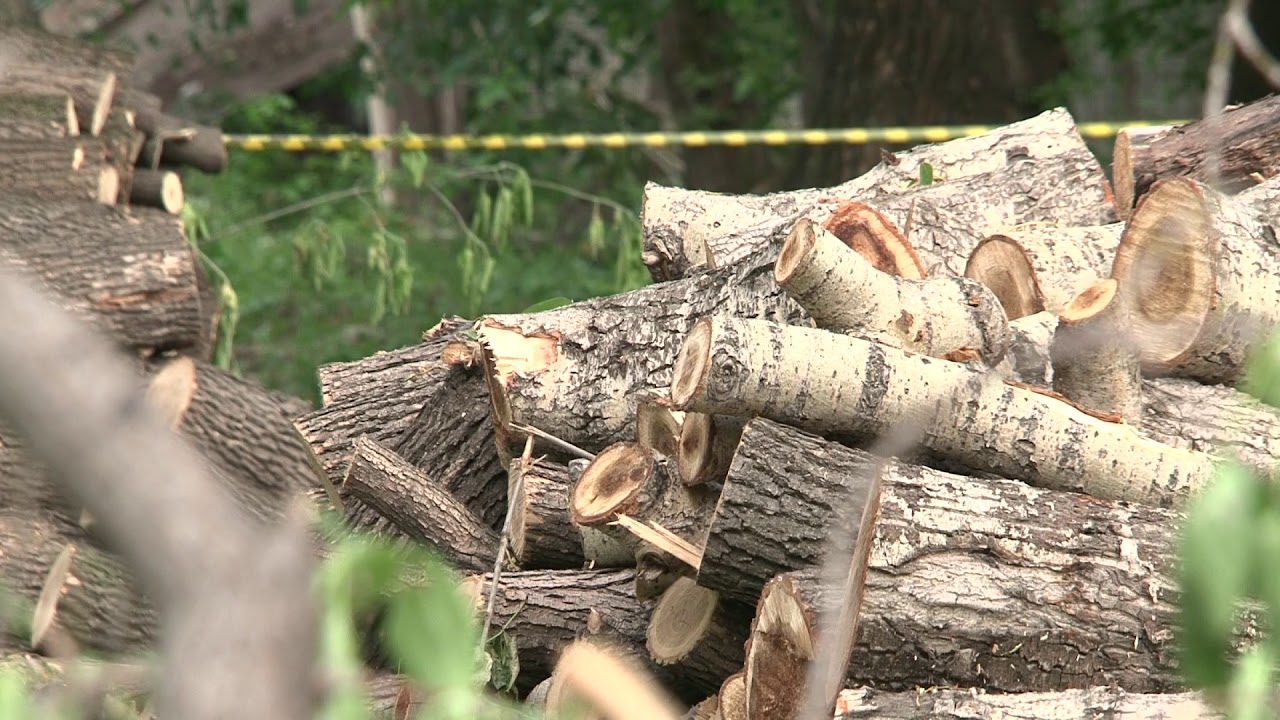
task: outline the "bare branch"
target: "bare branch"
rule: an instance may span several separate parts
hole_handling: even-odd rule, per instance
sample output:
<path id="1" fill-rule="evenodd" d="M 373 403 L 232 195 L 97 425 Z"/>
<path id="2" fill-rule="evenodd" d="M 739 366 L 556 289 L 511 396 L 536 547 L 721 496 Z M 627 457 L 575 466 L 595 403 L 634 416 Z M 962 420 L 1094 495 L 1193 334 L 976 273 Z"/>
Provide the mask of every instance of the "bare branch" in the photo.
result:
<path id="1" fill-rule="evenodd" d="M 143 384 L 111 344 L 42 297 L 27 278 L 0 266 L 0 415 L 26 440 L 33 458 L 45 463 L 64 491 L 92 514 L 106 539 L 127 560 L 141 585 L 160 610 L 159 648 L 166 662 L 156 700 L 159 716 L 197 720 L 231 717 L 282 720 L 312 718 L 316 701 L 312 688 L 316 622 L 310 586 L 312 555 L 300 521 L 275 528 L 258 524 L 242 515 L 229 494 L 213 480 L 198 454 L 169 429 L 144 399 Z"/>
<path id="2" fill-rule="evenodd" d="M 1245 10 L 1237 10 L 1235 6 L 1239 4 L 1247 5 L 1247 3 L 1233 3 L 1223 18 L 1229 33 L 1239 51 L 1273 87 L 1280 89 L 1280 62 L 1269 53 L 1256 34 Z"/>

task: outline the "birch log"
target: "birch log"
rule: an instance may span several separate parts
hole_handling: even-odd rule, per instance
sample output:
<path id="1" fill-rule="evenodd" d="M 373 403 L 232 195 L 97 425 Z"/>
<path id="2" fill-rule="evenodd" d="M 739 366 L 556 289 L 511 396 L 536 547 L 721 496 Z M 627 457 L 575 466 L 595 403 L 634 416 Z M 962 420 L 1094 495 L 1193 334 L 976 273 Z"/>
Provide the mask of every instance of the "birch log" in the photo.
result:
<path id="1" fill-rule="evenodd" d="M 933 688 L 896 692 L 887 692 L 861 687 L 843 690 L 838 700 L 835 720 L 973 720 L 977 718 L 994 718 L 1050 720 L 1078 720 L 1082 718 L 1105 718 L 1109 720 L 1154 720 L 1161 718 L 1184 720 L 1224 720 L 1225 716 L 1195 692 L 1133 693 L 1109 687 L 1013 694 L 989 693 L 977 688 Z"/>
<path id="2" fill-rule="evenodd" d="M 901 194 L 919 182 L 921 165 L 929 162 L 939 183 L 958 183 L 968 178 L 997 175 L 1011 169 L 1025 188 L 1036 188 L 1036 196 L 1060 207 L 1037 214 L 1054 217 L 1034 218 L 1035 212 L 1014 212 L 1019 219 L 1007 219 L 1003 224 L 1010 225 L 1032 219 L 1056 219 L 1068 224 L 1099 224 L 1111 221 L 1103 171 L 1077 130 L 1073 117 L 1061 107 L 980 135 L 933 145 L 924 145 L 893 155 L 893 162 L 881 163 L 864 175 L 832 188 L 798 190 L 761 196 L 733 195 L 646 184 L 641 217 L 645 242 L 645 260 L 655 281 L 674 280 L 706 265 L 708 254 L 720 268 L 731 264 L 763 247 L 783 228 L 789 229 L 801 216 L 821 221 L 843 200 L 859 200 L 884 210 L 872 201 Z M 889 218 L 903 229 L 910 200 Z M 922 243 L 914 234 L 909 237 L 918 249 L 933 250 L 933 241 Z M 1025 190 L 1018 193 L 1022 205 L 1029 199 Z M 1003 214 L 992 205 L 991 215 Z M 916 221 L 931 222 L 922 215 Z"/>
<path id="3" fill-rule="evenodd" d="M 1156 182 L 1133 212 L 1118 249 L 1111 276 L 1119 281 L 1124 300 L 1131 305 L 1135 333 L 1141 345 L 1144 371 L 1150 374 L 1172 374 L 1206 382 L 1231 384 L 1240 378 L 1252 353 L 1280 327 L 1280 245 L 1275 240 L 1280 232 L 1280 177 L 1276 177 L 1230 198 L 1190 178 L 1175 178 Z"/>
<path id="4" fill-rule="evenodd" d="M 1008 322 L 1001 304 L 991 290 L 975 280 L 951 275 L 908 280 L 879 271 L 859 253 L 813 222 L 801 218 L 786 239 L 775 267 L 774 280 L 811 315 L 818 327 L 863 338 L 934 357 L 977 359 L 989 365 L 997 364 L 1003 357 L 1008 345 Z"/>
<path id="5" fill-rule="evenodd" d="M 1133 342 L 1127 307 L 1119 300 L 1117 282 L 1109 277 L 1089 287 L 1063 309 L 1049 349 L 1053 368 L 1053 388 L 1073 402 L 1087 409 L 1133 422 L 1139 421 L 1142 413 L 1141 372 L 1137 348 Z"/>
<path id="6" fill-rule="evenodd" d="M 1129 426 L 1102 421 L 1048 395 L 1007 384 L 993 374 L 821 330 L 785 326 L 763 320 L 715 317 L 699 320 L 682 347 L 672 386 L 672 400 L 679 410 L 765 417 L 821 432 L 875 439 L 893 433 L 920 433 L 924 449 L 976 469 L 1052 489 L 1082 492 L 1105 498 L 1179 507 L 1213 475 L 1214 459 L 1207 454 L 1176 449 L 1141 436 Z"/>

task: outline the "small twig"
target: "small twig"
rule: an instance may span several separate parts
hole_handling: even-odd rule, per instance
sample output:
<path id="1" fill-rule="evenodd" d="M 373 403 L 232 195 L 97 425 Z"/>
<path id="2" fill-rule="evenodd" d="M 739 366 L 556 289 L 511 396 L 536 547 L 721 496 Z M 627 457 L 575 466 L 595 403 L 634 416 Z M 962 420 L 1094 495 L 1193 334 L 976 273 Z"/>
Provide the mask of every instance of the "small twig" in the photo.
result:
<path id="1" fill-rule="evenodd" d="M 255 225 L 263 224 L 329 203 L 365 194 L 371 192 L 370 188 L 358 186 L 316 196 L 243 221 L 220 233 L 216 237 L 206 240 L 207 243 L 212 243 L 237 234 Z"/>
<path id="2" fill-rule="evenodd" d="M 674 557 L 696 571 L 700 565 L 701 552 L 697 547 L 658 524 L 645 522 L 621 513 L 612 524 L 616 524 L 622 527 L 643 541 L 648 542 L 668 552 Z"/>
<path id="3" fill-rule="evenodd" d="M 513 422 L 511 422 L 510 427 L 529 436 L 535 436 L 542 439 L 564 451 L 571 453 L 588 460 L 594 460 L 595 454 L 589 452 L 579 447 L 534 427 Z"/>
<path id="4" fill-rule="evenodd" d="M 482 642 L 486 647 L 490 640 L 489 636 L 496 600 L 496 595 L 500 576 L 501 568 L 505 558 L 515 506 L 515 502 L 508 502 L 504 521 L 499 539 L 487 602 L 486 614 L 481 636 Z M 525 472 L 530 468 L 533 446 L 533 437 L 528 435 L 523 453 L 520 460 L 522 470 L 518 473 L 516 489 L 510 493 L 511 498 L 519 496 L 520 487 L 523 483 Z"/>

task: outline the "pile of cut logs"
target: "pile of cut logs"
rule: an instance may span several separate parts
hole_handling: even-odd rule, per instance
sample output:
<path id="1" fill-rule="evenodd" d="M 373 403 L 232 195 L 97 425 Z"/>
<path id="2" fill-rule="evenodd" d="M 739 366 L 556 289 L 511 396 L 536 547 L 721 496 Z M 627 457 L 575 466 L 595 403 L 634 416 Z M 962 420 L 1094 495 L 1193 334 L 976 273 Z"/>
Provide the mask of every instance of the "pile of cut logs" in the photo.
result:
<path id="1" fill-rule="evenodd" d="M 820 636 L 819 619 L 852 596 L 858 627 L 842 683 L 822 700 L 849 717 L 1080 716 L 1123 708 L 1138 714 L 1212 714 L 1181 684 L 1174 645 L 1176 586 L 1171 570 L 1181 508 L 1227 456 L 1268 472 L 1280 462 L 1280 412 L 1235 389 L 1248 359 L 1280 325 L 1280 97 L 1225 112 L 1220 123 L 1122 133 L 1116 146 L 1116 192 L 1065 110 L 1055 110 L 984 134 L 901 152 L 843 186 L 756 196 L 724 195 L 649 184 L 644 201 L 645 260 L 655 283 L 638 290 L 534 313 L 443 320 L 417 345 L 319 369 L 324 406 L 296 421 L 341 494 L 352 525 L 428 544 L 466 573 L 481 617 L 493 591 L 492 625 L 513 638 L 518 651 L 517 689 L 533 702 L 558 705 L 557 654 L 573 640 L 601 643 L 636 659 L 697 718 L 787 718 L 795 712 Z M 1206 152 L 1221 137 L 1218 190 L 1206 184 Z M 835 551 L 852 560 L 841 576 L 824 576 L 822 561 Z"/>

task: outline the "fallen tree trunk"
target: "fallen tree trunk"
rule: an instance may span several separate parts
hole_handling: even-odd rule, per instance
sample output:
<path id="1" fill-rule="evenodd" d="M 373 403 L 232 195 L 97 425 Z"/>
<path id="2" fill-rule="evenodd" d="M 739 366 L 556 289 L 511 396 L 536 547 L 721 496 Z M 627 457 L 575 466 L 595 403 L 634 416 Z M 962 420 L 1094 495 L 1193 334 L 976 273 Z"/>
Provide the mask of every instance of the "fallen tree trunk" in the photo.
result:
<path id="1" fill-rule="evenodd" d="M 1107 225 L 1080 227 L 1062 227 L 1032 224 L 991 235 L 979 243 L 969 255 L 963 274 L 988 286 L 1000 300 L 1010 320 L 1047 310 L 1056 314 L 1081 292 L 1098 280 L 1108 276 L 1124 226 L 1120 222 Z"/>
<path id="2" fill-rule="evenodd" d="M 492 529 L 500 529 L 506 515 L 506 489 L 507 469 L 501 464 L 495 444 L 495 427 L 490 418 L 488 388 L 479 366 L 470 368 L 452 364 L 450 371 L 443 376 L 418 414 L 395 443 L 388 446 L 435 483 L 449 492 Z"/>
<path id="3" fill-rule="evenodd" d="M 731 195 L 666 187 L 650 182 L 645 187 L 641 219 L 645 241 L 644 260 L 656 282 L 680 278 L 705 265 L 708 253 L 718 267 L 729 265 L 767 245 L 770 239 L 787 230 L 803 216 L 821 222 L 834 204 L 844 200 L 859 200 L 885 211 L 873 202 L 902 193 L 920 181 L 922 164 L 928 163 L 941 183 L 957 183 L 973 177 L 994 175 L 1006 170 L 1030 171 L 1025 187 L 1037 187 L 1039 197 L 1052 197 L 1057 204 L 1064 197 L 1078 197 L 1079 206 L 1054 218 L 1068 224 L 1095 224 L 1111 221 L 1101 216 L 1111 214 L 1105 196 L 1105 174 L 1078 132 L 1071 114 L 1060 108 L 983 134 L 933 145 L 923 145 L 893 156 L 893 161 L 882 163 L 863 175 L 833 188 L 800 190 L 761 196 Z M 906 203 L 901 216 L 889 216 L 900 228 L 905 228 Z M 913 239 L 917 249 L 932 250 L 932 244 Z M 1007 221 L 1010 225 L 1036 218 L 1025 216 Z M 1063 194 L 1047 188 L 1063 187 Z"/>
<path id="4" fill-rule="evenodd" d="M 1165 692 L 1181 686 L 1174 629 L 1179 615 L 1175 598 L 1178 512 L 1155 507 L 1104 502 L 1082 495 L 1043 490 L 1013 481 L 976 479 L 893 462 L 884 469 L 881 500 L 859 624 L 861 631 L 849 664 L 848 681 L 892 690 L 935 685 L 977 686 L 1009 692 L 1114 684 L 1133 692 Z M 765 461 L 739 483 L 765 482 L 797 499 L 827 496 L 821 505 L 815 499 L 803 526 L 836 528 L 856 517 L 856 494 L 869 480 L 873 456 L 766 421 L 744 432 L 744 449 L 758 437 L 774 436 L 758 455 Z M 826 596 L 817 567 L 801 567 L 775 577 L 761 592 L 757 614 L 793 620 L 772 626 L 786 630 L 797 660 L 816 642 L 815 623 Z M 779 535 L 801 519 L 789 513 L 769 529 L 742 528 L 758 549 L 762 541 L 792 550 L 797 543 Z M 738 554 L 741 572 L 756 572 L 757 555 Z M 775 636 L 773 650 L 787 650 Z"/>
<path id="5" fill-rule="evenodd" d="M 7 64 L 0 73 L 0 94 L 33 94 L 53 92 L 64 93 L 72 98 L 77 117 L 77 124 L 86 135 L 95 136 L 100 134 L 112 109 L 118 87 L 118 75 L 111 71 L 77 68 L 67 66 L 64 62 L 49 65 Z"/>
<path id="6" fill-rule="evenodd" d="M 366 437 L 362 437 L 356 442 L 350 467 L 344 481 L 344 489 L 389 519 L 404 535 L 432 548 L 447 562 L 463 571 L 482 572 L 492 569 L 499 545 L 499 536 L 445 488 L 389 449 Z"/>
<path id="7" fill-rule="evenodd" d="M 1141 345 L 1144 371 L 1151 374 L 1173 374 L 1210 383 L 1232 384 L 1240 378 L 1252 354 L 1280 325 L 1280 247 L 1274 240 L 1280 230 L 1280 176 L 1229 198 L 1187 177 L 1156 181 L 1133 212 L 1118 249 L 1111 276 L 1119 281 L 1122 295 L 1131 308 L 1135 333 Z"/>
<path id="8" fill-rule="evenodd" d="M 1150 693 L 1134 693 L 1111 687 L 1092 687 L 1084 689 L 1008 694 L 989 693 L 972 688 L 930 688 L 926 691 L 884 692 L 863 687 L 843 690 L 838 700 L 835 720 L 971 720 L 975 718 L 1034 718 L 1038 720 L 1077 720 L 1081 718 L 1106 718 L 1110 720 L 1151 720 L 1155 718 L 1178 718 L 1182 720 L 1222 720 L 1225 716 L 1203 700 L 1199 694 L 1190 692 Z"/>
<path id="9" fill-rule="evenodd" d="M 166 410 L 165 418 L 211 462 L 230 473 L 235 481 L 249 490 L 269 514 L 283 517 L 291 502 L 310 490 L 322 487 L 324 482 L 317 459 L 309 446 L 298 434 L 285 411 L 269 391 L 256 382 L 234 376 L 215 366 L 186 357 L 179 357 L 167 363 L 151 377 L 147 393 L 148 399 L 158 407 Z"/>
<path id="10" fill-rule="evenodd" d="M 0 257 L 42 281 L 57 303 L 128 349 L 147 356 L 169 349 L 181 350 L 195 346 L 205 330 L 198 289 L 194 255 L 176 217 L 143 208 L 116 209 L 93 203 L 46 200 L 35 204 L 21 197 L 5 196 L 0 197 L 0 235 L 6 238 Z"/>
<path id="11" fill-rule="evenodd" d="M 147 136 L 146 144 L 142 146 L 138 164 L 142 168 L 157 169 L 162 165 L 171 166 L 190 166 L 207 173 L 221 173 L 227 164 L 227 150 L 219 128 L 196 125 L 151 108 L 139 108 L 136 117 L 136 124 Z"/>
<path id="12" fill-rule="evenodd" d="M 1002 360 L 1008 344 L 1007 318 L 996 296 L 978 281 L 953 275 L 907 280 L 877 270 L 869 261 L 813 222 L 801 218 L 785 241 L 774 271 L 775 281 L 810 314 L 818 327 L 876 341 L 905 350 L 948 359 L 976 359 L 992 366 Z"/>
<path id="13" fill-rule="evenodd" d="M 1117 212 L 1124 218 L 1128 218 L 1137 201 L 1161 178 L 1185 177 L 1204 182 L 1210 182 L 1222 192 L 1233 194 L 1280 173 L 1280 96 L 1273 95 L 1242 106 L 1227 109 L 1218 116 L 1178 126 L 1153 127 L 1119 131 L 1114 144 L 1113 171 Z M 1216 153 L 1217 178 L 1209 178 L 1210 157 Z"/>
<path id="14" fill-rule="evenodd" d="M 512 423 L 534 427 L 592 453 L 634 437 L 633 423 L 638 400 L 668 386 L 679 339 L 703 315 L 714 313 L 774 319 L 778 322 L 807 322 L 802 310 L 780 290 L 770 274 L 777 252 L 775 247 L 734 266 L 671 283 L 652 285 L 630 292 L 583 301 L 547 311 L 528 314 L 485 316 L 476 329 L 485 348 L 486 375 L 491 381 L 490 393 L 499 444 L 511 458 L 524 439 L 513 432 Z M 539 442 L 537 452 L 562 452 Z"/>
<path id="15" fill-rule="evenodd" d="M 103 153 L 93 153 L 94 140 L 74 137 L 35 142 L 25 139 L 0 141 L 0 188 L 8 195 L 18 193 L 35 197 L 116 205 L 121 182 L 119 172 L 104 160 Z"/>
<path id="16" fill-rule="evenodd" d="M 583 539 L 577 527 L 570 519 L 568 507 L 572 486 L 569 470 L 566 466 L 546 461 L 526 464 L 518 457 L 510 462 L 508 478 L 508 495 L 512 508 L 512 520 L 510 530 L 511 552 L 517 564 L 523 569 L 570 569 L 583 567 L 584 561 Z"/>
<path id="17" fill-rule="evenodd" d="M 1145 438 L 1127 426 L 1101 420 L 1045 394 L 1007 384 L 992 374 L 834 333 L 752 319 L 713 317 L 699 321 L 683 346 L 672 385 L 672 399 L 678 410 L 766 417 L 815 431 L 871 439 L 902 433 L 921 433 L 923 449 L 968 467 L 1052 489 L 1086 493 L 1103 498 L 1179 507 L 1213 475 L 1214 459 L 1206 454 L 1177 449 Z"/>

